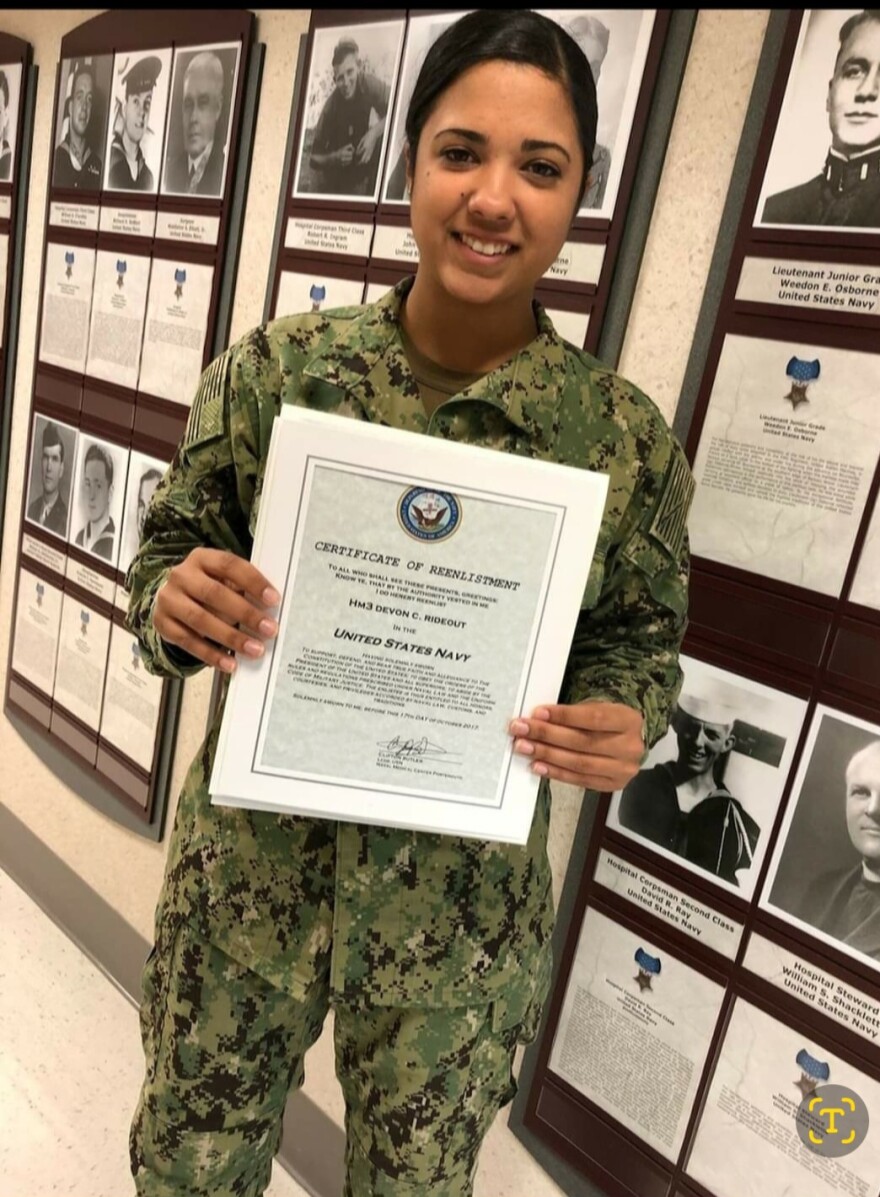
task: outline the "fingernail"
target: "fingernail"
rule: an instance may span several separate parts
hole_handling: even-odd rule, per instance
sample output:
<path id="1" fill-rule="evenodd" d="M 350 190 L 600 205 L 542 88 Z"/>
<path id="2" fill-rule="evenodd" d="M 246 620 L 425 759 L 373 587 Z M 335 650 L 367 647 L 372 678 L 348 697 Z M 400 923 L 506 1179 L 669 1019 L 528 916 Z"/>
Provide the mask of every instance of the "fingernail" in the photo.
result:
<path id="1" fill-rule="evenodd" d="M 534 762 L 531 767 L 533 773 L 543 776 L 547 775 L 548 771 L 549 771 L 547 765 L 542 762 Z"/>
<path id="2" fill-rule="evenodd" d="M 273 587 L 268 587 L 263 591 L 262 600 L 266 606 L 276 606 L 280 601 L 281 596 Z"/>
<path id="3" fill-rule="evenodd" d="M 542 707 L 537 707 L 532 713 L 532 718 L 542 720 L 550 720 L 550 712 L 548 708 Z"/>
<path id="4" fill-rule="evenodd" d="M 514 744 L 514 751 L 521 754 L 528 755 L 532 755 L 535 750 L 534 745 L 530 742 L 526 740 L 517 740 Z"/>
<path id="5" fill-rule="evenodd" d="M 510 733 L 516 735 L 528 735 L 529 727 L 528 723 L 522 720 L 516 719 L 510 722 L 509 727 Z"/>
<path id="6" fill-rule="evenodd" d="M 249 657 L 256 658 L 261 657 L 264 652 L 264 647 L 262 643 L 254 640 L 247 640 L 244 645 L 244 651 Z"/>
<path id="7" fill-rule="evenodd" d="M 220 659 L 218 668 L 222 671 L 230 674 L 234 672 L 236 665 L 234 658 L 225 656 Z"/>
<path id="8" fill-rule="evenodd" d="M 258 625 L 258 629 L 261 634 L 268 637 L 273 636 L 276 634 L 278 626 L 275 620 L 267 619 L 262 619 Z"/>

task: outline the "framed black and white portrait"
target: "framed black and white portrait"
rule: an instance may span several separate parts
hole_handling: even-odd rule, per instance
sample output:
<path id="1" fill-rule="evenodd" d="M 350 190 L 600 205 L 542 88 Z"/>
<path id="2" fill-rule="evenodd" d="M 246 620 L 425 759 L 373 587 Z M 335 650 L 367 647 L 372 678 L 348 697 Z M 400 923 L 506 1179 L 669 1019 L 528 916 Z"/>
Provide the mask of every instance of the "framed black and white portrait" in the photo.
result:
<path id="1" fill-rule="evenodd" d="M 133 449 L 130 453 L 121 540 L 121 546 L 117 564 L 118 570 L 125 574 L 136 554 L 142 537 L 146 512 L 155 489 L 167 470 L 168 463 Z"/>
<path id="2" fill-rule="evenodd" d="M 624 789 L 613 796 L 607 825 L 682 867 L 748 899 L 754 890 L 806 710 L 805 701 L 684 655 L 680 658 L 684 679 L 668 732 L 651 750 L 640 772 Z"/>
<path id="3" fill-rule="evenodd" d="M 61 65 L 53 152 L 52 187 L 95 192 L 100 190 L 103 174 L 113 60 L 113 56 L 108 54 L 64 59 Z"/>
<path id="4" fill-rule="evenodd" d="M 596 144 L 589 180 L 579 215 L 611 219 L 613 214 L 654 25 L 655 10 L 590 10 L 574 8 L 540 10 L 547 16 L 559 23 L 577 42 L 588 61 L 596 83 L 598 116 Z"/>
<path id="5" fill-rule="evenodd" d="M 67 539 L 70 515 L 72 480 L 75 476 L 77 429 L 35 412 L 31 445 L 28 487 L 24 519 L 63 539 Z"/>
<path id="6" fill-rule="evenodd" d="M 409 22 L 395 110 L 394 123 L 385 170 L 382 197 L 384 202 L 405 204 L 409 202 L 404 151 L 406 115 L 418 75 L 428 51 L 442 33 L 469 10 L 460 10 L 450 13 L 437 13 L 411 17 Z"/>
<path id="7" fill-rule="evenodd" d="M 235 103 L 241 44 L 234 42 L 179 49 L 175 52 L 161 191 L 162 195 L 195 196 L 218 200 L 223 198 L 228 161 L 231 119 Z"/>
<path id="8" fill-rule="evenodd" d="M 876 10 L 825 9 L 804 12 L 755 216 L 756 227 L 880 231 L 880 98 L 876 82 L 880 68 L 880 12 Z"/>
<path id="9" fill-rule="evenodd" d="M 860 959 L 880 971 L 880 726 L 821 705 L 817 706 L 767 876 L 761 905 L 849 956 Z"/>
<path id="10" fill-rule="evenodd" d="M 322 28 L 314 31 L 293 190 L 294 197 L 376 201 L 385 153 L 403 38 L 404 20 Z"/>
<path id="11" fill-rule="evenodd" d="M 10 64 L 0 64 L 0 183 L 11 183 L 13 179 L 21 87 L 22 67 L 20 62 Z"/>
<path id="12" fill-rule="evenodd" d="M 139 51 L 116 54 L 113 61 L 112 89 L 107 137 L 104 185 L 105 190 L 150 194 L 158 192 L 168 99 L 172 50 L 167 48 L 154 51 Z"/>
<path id="13" fill-rule="evenodd" d="M 129 453 L 127 448 L 101 439 L 80 431 L 72 493 L 73 497 L 71 519 L 68 537 L 69 542 L 111 566 L 115 566 L 118 559 Z"/>

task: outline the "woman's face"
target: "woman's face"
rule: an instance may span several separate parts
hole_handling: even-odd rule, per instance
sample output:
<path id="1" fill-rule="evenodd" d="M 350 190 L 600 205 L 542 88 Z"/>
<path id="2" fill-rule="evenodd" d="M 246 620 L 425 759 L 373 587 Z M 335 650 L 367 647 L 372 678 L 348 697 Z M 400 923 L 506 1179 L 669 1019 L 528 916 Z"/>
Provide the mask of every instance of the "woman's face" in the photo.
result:
<path id="1" fill-rule="evenodd" d="M 420 254 L 419 273 L 427 272 L 432 282 L 456 300 L 484 304 L 527 297 L 558 255 L 571 224 L 583 181 L 583 158 L 575 119 L 565 86 L 535 68 L 495 60 L 469 69 L 440 96 L 422 131 L 411 177 L 411 224 Z"/>

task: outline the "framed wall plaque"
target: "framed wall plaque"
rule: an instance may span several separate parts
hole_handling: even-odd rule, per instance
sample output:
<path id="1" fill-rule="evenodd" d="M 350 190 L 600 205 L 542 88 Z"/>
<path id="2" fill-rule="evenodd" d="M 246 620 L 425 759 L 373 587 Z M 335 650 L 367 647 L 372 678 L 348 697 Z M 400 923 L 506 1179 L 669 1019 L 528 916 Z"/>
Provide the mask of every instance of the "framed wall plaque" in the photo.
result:
<path id="1" fill-rule="evenodd" d="M 161 834 L 180 685 L 146 675 L 134 638 L 124 631 L 125 575 L 139 539 L 146 504 L 180 440 L 201 369 L 225 343 L 253 127 L 260 54 L 254 43 L 254 17 L 244 10 L 215 12 L 208 40 L 202 12 L 182 9 L 158 36 L 153 12 L 106 12 L 63 37 L 56 81 L 26 487 L 21 516 L 18 575 L 6 710 L 39 729 L 118 801 L 119 817 L 154 838 Z"/>
<path id="2" fill-rule="evenodd" d="M 266 317 L 371 301 L 402 277 L 415 272 L 419 254 L 409 226 L 409 206 L 403 150 L 406 112 L 423 58 L 441 33 L 467 11 L 412 10 L 403 18 L 399 11 L 315 12 L 302 49 L 293 104 L 272 272 L 267 293 Z M 599 123 L 591 181 L 564 248 L 542 282 L 539 297 L 564 337 L 594 352 L 599 344 L 612 287 L 632 290 L 634 277 L 614 278 L 648 126 L 662 158 L 677 87 L 678 49 L 689 40 L 692 22 L 669 39 L 671 14 L 664 10 L 575 10 L 545 10 L 582 46 L 597 80 Z M 359 94 L 369 95 L 368 132 L 356 132 L 371 145 L 349 155 L 349 129 L 337 128 L 352 76 L 358 79 Z M 653 174 L 643 182 L 635 204 L 646 233 L 650 196 L 657 180 Z M 655 96 L 666 44 L 675 43 L 666 63 L 673 98 Z M 365 165 L 357 162 L 371 148 Z M 661 121 L 651 107 L 662 108 Z"/>
<path id="3" fill-rule="evenodd" d="M 32 65 L 32 49 L 29 43 L 0 31 L 0 541 L 3 530 L 8 459 L 17 352 L 27 188 L 36 86 L 36 70 Z"/>
<path id="4" fill-rule="evenodd" d="M 880 1096 L 880 996 L 880 711 L 876 528 L 879 444 L 873 427 L 880 383 L 877 331 L 879 205 L 871 204 L 874 160 L 880 173 L 880 137 L 865 132 L 854 103 L 869 46 L 880 55 L 880 22 L 873 12 L 819 10 L 778 14 L 771 21 L 732 189 L 738 199 L 722 229 L 686 382 L 687 448 L 698 482 L 690 528 L 694 553 L 689 627 L 682 660 L 684 681 L 669 731 L 622 793 L 587 800 L 566 886 L 557 978 L 538 1046 L 527 1054 L 528 1091 L 515 1108 L 526 1134 L 568 1193 L 667 1197 L 780 1197 L 793 1191 L 874 1193 L 880 1184 L 880 1139 L 852 1126 L 858 1152 L 832 1159 L 798 1134 L 799 1109 L 824 1085 L 844 1087 L 869 1120 Z M 721 1001 L 712 1002 L 694 977 L 686 999 L 698 1002 L 692 1032 L 677 1043 L 663 983 L 675 991 L 683 961 L 721 986 Z M 598 1036 L 615 1045 L 614 1081 L 603 1094 L 579 1064 Z M 666 1122 L 641 1098 L 662 1072 Z M 587 934 L 602 914 L 630 933 Z M 698 1072 L 692 1103 L 686 1086 Z"/>

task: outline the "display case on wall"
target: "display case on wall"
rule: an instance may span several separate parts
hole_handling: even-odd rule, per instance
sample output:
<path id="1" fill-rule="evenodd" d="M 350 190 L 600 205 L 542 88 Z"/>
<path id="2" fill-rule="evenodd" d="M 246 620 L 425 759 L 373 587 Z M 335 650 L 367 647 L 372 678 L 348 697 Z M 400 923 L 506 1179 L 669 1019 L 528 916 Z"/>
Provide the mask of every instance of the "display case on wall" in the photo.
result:
<path id="1" fill-rule="evenodd" d="M 422 10 L 313 11 L 309 32 L 302 49 L 291 119 L 273 266 L 267 294 L 266 317 L 375 301 L 418 266 L 418 250 L 410 229 L 404 150 L 405 116 L 421 64 L 434 41 L 468 9 L 453 12 Z M 596 75 L 599 115 L 596 152 L 590 181 L 565 246 L 536 292 L 563 337 L 593 352 L 599 346 L 612 287 L 630 297 L 619 305 L 625 314 L 633 294 L 639 249 L 622 277 L 616 274 L 625 229 L 633 233 L 632 207 L 642 211 L 644 236 L 659 169 L 642 170 L 644 151 L 662 156 L 671 114 L 668 97 L 661 96 L 662 121 L 650 126 L 657 103 L 661 68 L 689 38 L 692 22 L 677 22 L 672 53 L 664 58 L 672 14 L 663 10 L 570 10 L 545 10 L 578 41 Z M 334 108 L 337 89 L 344 87 L 346 57 L 368 82 L 371 104 L 365 108 L 363 135 L 372 143 L 366 164 L 335 159 L 346 148 L 335 144 Z M 649 125 L 655 134 L 652 145 L 645 146 Z"/>
<path id="2" fill-rule="evenodd" d="M 11 423 L 16 370 L 23 250 L 36 87 L 36 69 L 32 64 L 32 50 L 29 43 L 0 31 L 0 547 L 2 543 Z"/>
<path id="3" fill-rule="evenodd" d="M 135 638 L 123 628 L 128 601 L 124 577 L 138 545 L 146 506 L 180 439 L 203 367 L 227 341 L 262 56 L 254 41 L 254 16 L 245 10 L 217 12 L 207 38 L 203 12 L 185 9 L 169 15 L 159 34 L 152 11 L 106 12 L 62 38 L 50 148 L 41 285 L 6 707 L 75 762 L 83 776 L 114 800 L 101 807 L 154 836 L 161 834 L 180 686 L 146 674 Z"/>
<path id="4" fill-rule="evenodd" d="M 726 213 L 689 370 L 694 396 L 685 442 L 698 484 L 689 526 L 693 553 L 690 620 L 682 662 L 683 682 L 670 729 L 622 792 L 584 802 L 583 828 L 569 866 L 556 981 L 539 1042 L 527 1060 L 528 1089 L 517 1106 L 523 1133 L 567 1192 L 633 1197 L 778 1197 L 802 1189 L 819 1195 L 880 1190 L 880 1139 L 866 1128 L 880 1122 L 880 996 L 880 834 L 876 814 L 880 780 L 880 631 L 875 510 L 880 452 L 880 138 L 866 113 L 880 45 L 880 21 L 874 12 L 817 10 L 774 14 L 731 187 L 738 205 Z M 824 1095 L 849 1102 L 846 1127 L 834 1132 L 824 1114 Z"/>

